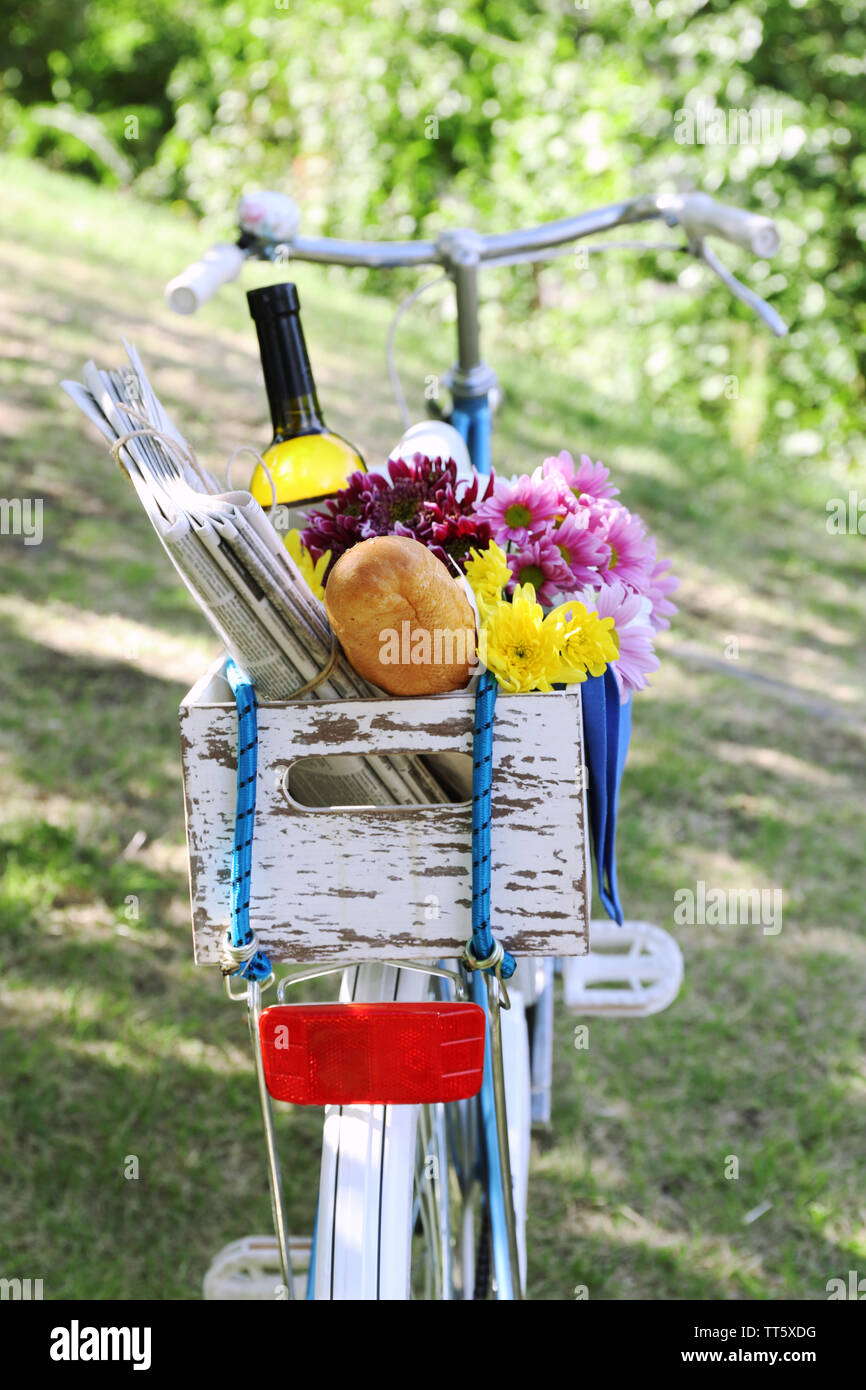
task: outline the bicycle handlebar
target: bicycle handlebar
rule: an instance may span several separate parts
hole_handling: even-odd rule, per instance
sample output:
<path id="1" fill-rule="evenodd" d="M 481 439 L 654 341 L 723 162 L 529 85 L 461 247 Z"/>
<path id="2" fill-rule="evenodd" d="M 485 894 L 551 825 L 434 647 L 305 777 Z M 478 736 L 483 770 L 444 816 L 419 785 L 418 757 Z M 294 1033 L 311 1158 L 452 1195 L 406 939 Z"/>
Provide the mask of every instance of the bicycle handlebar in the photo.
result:
<path id="1" fill-rule="evenodd" d="M 473 262 L 491 264 L 515 254 L 541 256 L 546 250 L 611 228 L 659 218 L 683 228 L 691 250 L 697 250 L 705 236 L 718 236 L 762 257 L 775 254 L 781 241 L 772 219 L 723 204 L 703 193 L 643 197 L 522 231 L 488 235 L 446 232 L 434 241 L 376 242 L 296 235 L 300 214 L 291 199 L 278 194 L 247 195 L 241 205 L 242 246 L 216 245 L 199 261 L 171 281 L 166 292 L 170 306 L 178 313 L 192 313 L 226 283 L 236 278 L 246 255 L 279 260 L 282 255 L 303 261 L 375 268 L 440 264 L 451 270 L 468 246 Z"/>
<path id="2" fill-rule="evenodd" d="M 192 314 L 224 285 L 236 279 L 242 269 L 246 256 L 245 251 L 235 244 L 223 243 L 211 247 L 200 261 L 194 263 L 168 283 L 165 293 L 170 307 L 178 314 Z"/>
<path id="3" fill-rule="evenodd" d="M 485 237 L 482 259 L 488 261 L 512 255 L 543 250 L 620 226 L 661 218 L 672 226 L 680 224 L 692 245 L 707 235 L 718 236 L 758 255 L 773 255 L 780 245 L 780 238 L 773 222 L 768 218 L 717 202 L 707 194 L 691 193 L 682 195 L 662 195 L 639 198 L 523 231 Z"/>
<path id="4" fill-rule="evenodd" d="M 669 206 L 691 241 L 700 241 L 706 236 L 718 236 L 762 258 L 776 254 L 780 245 L 779 232 L 770 218 L 717 202 L 707 194 L 693 193 L 670 198 L 661 197 L 658 201 L 663 216 Z"/>

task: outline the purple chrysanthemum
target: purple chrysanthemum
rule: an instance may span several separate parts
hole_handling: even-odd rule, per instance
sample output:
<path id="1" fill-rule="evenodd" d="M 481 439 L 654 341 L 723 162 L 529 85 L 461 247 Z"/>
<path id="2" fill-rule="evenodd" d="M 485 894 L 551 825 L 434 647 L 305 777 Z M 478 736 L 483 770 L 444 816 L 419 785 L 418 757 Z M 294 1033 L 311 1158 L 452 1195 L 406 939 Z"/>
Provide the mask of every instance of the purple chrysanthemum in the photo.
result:
<path id="1" fill-rule="evenodd" d="M 576 500 L 582 496 L 606 498 L 617 496 L 620 491 L 609 480 L 609 470 L 600 462 L 594 463 L 588 455 L 582 453 L 579 466 L 575 466 L 574 459 L 568 451 L 562 450 L 559 455 L 547 457 L 533 475 L 533 479 L 540 478 L 554 481 L 558 486 L 562 503 L 567 510 L 572 510 Z"/>
<path id="2" fill-rule="evenodd" d="M 578 509 L 576 513 L 566 515 L 550 534 L 551 539 L 560 552 L 569 572 L 569 582 L 572 586 L 590 583 L 598 577 L 598 572 L 610 558 L 610 547 L 606 540 L 594 532 L 589 525 L 589 516 L 586 509 Z"/>
<path id="3" fill-rule="evenodd" d="M 654 634 L 650 621 L 650 601 L 619 582 L 596 589 L 586 588 L 580 596 L 587 608 L 594 608 L 601 618 L 612 616 L 618 640 L 619 657 L 611 664 L 623 701 L 630 691 L 639 691 L 647 685 L 647 674 L 658 669 L 660 664 L 653 647 Z"/>
<path id="4" fill-rule="evenodd" d="M 647 591 L 656 557 L 655 543 L 646 533 L 641 517 L 630 513 L 620 504 L 609 499 L 595 498 L 588 502 L 589 525 L 595 535 L 605 542 L 610 549 L 609 555 L 600 569 L 602 579 L 609 584 L 619 581 L 626 583 L 642 594 Z"/>
<path id="5" fill-rule="evenodd" d="M 515 552 L 506 556 L 515 584 L 532 584 L 540 604 L 550 605 L 555 594 L 572 581 L 571 571 L 554 539 L 548 536 L 540 536 L 528 540 Z"/>
<path id="6" fill-rule="evenodd" d="M 670 628 L 669 618 L 678 611 L 676 605 L 670 602 L 667 596 L 678 588 L 680 580 L 669 572 L 672 562 L 666 559 L 657 562 L 652 569 L 649 584 L 645 591 L 652 605 L 650 621 L 655 631 Z"/>
<path id="7" fill-rule="evenodd" d="M 520 546 L 550 526 L 555 518 L 558 506 L 558 488 L 552 480 L 532 479 L 527 474 L 515 479 L 496 478 L 492 494 L 476 508 L 476 516 L 490 525 L 494 538 L 499 545 L 503 546 L 511 542 Z"/>
<path id="8" fill-rule="evenodd" d="M 456 463 L 451 459 L 429 458 L 417 452 L 412 458 L 388 462 L 388 476 L 378 473 L 354 473 L 336 497 L 308 513 L 308 523 L 302 534 L 302 541 L 315 560 L 330 549 L 331 560 L 325 577 L 341 554 L 359 542 L 375 536 L 394 534 L 410 536 L 429 547 L 447 566 L 449 553 L 460 563 L 472 545 L 485 544 L 490 540 L 489 528 L 474 514 L 482 484 L 477 477 L 471 482 L 458 478 Z M 493 475 L 484 484 L 483 499 L 493 491 Z"/>
<path id="9" fill-rule="evenodd" d="M 431 549 L 441 558 L 447 556 L 454 560 L 462 569 L 473 547 L 480 550 L 486 548 L 491 539 L 490 527 L 487 523 L 472 516 L 452 516 L 439 521 L 433 521 L 431 529 L 432 539 Z"/>

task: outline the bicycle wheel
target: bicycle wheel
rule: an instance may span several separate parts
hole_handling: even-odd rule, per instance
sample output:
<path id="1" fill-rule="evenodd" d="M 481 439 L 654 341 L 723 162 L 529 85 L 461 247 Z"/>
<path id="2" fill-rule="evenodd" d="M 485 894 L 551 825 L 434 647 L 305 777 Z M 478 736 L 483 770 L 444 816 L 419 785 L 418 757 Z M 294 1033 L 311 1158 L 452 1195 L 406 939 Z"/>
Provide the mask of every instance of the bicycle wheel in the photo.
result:
<path id="1" fill-rule="evenodd" d="M 357 1105 L 326 1108 L 315 1242 L 313 1298 L 327 1300 L 472 1299 L 476 1284 L 475 1264 L 483 1212 L 483 1188 L 478 1160 L 477 1106 L 473 1101 L 450 1105 Z M 345 972 L 341 988 L 342 1001 L 418 1000 L 429 997 L 434 987 L 430 977 L 417 972 L 370 964 Z M 528 1071 L 508 1098 L 509 1131 L 516 1154 L 514 1181 L 520 1244 L 524 1247 L 525 1197 L 524 1173 L 528 1172 L 529 1096 Z M 521 1006 L 509 1030 L 517 1044 L 506 1049 L 511 1058 L 528 1049 Z M 525 1048 L 518 1037 L 522 1022 Z"/>

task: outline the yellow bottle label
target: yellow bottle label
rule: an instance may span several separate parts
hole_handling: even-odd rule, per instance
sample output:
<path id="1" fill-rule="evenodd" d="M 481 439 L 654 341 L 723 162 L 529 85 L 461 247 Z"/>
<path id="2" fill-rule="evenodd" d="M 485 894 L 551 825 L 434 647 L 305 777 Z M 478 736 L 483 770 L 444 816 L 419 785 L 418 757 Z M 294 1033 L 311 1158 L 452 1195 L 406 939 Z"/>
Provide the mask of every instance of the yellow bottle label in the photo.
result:
<path id="1" fill-rule="evenodd" d="M 363 460 L 346 441 L 330 433 L 298 436 L 272 446 L 262 456 L 273 479 L 277 504 L 293 504 L 320 499 L 331 495 L 343 488 L 352 472 L 365 471 Z M 273 497 L 267 475 L 261 467 L 256 468 L 250 487 L 253 497 L 265 508 L 270 506 Z"/>

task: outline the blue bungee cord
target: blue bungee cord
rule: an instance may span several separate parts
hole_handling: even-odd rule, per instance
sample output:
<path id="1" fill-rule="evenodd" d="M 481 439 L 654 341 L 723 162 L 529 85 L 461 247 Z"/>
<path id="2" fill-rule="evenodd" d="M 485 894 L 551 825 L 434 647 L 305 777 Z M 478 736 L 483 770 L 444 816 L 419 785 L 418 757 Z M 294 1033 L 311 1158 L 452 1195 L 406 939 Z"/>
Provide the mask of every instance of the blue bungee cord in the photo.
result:
<path id="1" fill-rule="evenodd" d="M 238 717 L 238 758 L 235 826 L 231 871 L 231 905 L 230 924 L 226 934 L 223 958 L 223 974 L 238 975 L 252 982 L 262 982 L 270 978 L 272 969 L 269 959 L 259 948 L 257 938 L 250 924 L 250 903 L 252 856 L 255 816 L 257 764 L 257 703 L 254 689 L 247 675 L 229 657 L 225 670 L 226 679 L 234 694 Z"/>
<path id="2" fill-rule="evenodd" d="M 516 961 L 494 938 L 490 927 L 491 901 L 492 754 L 495 706 L 499 685 L 490 671 L 486 669 L 481 675 L 476 693 L 473 738 L 472 859 L 472 935 L 464 951 L 464 962 L 472 970 L 498 971 L 502 979 L 509 979 L 515 971 Z"/>

